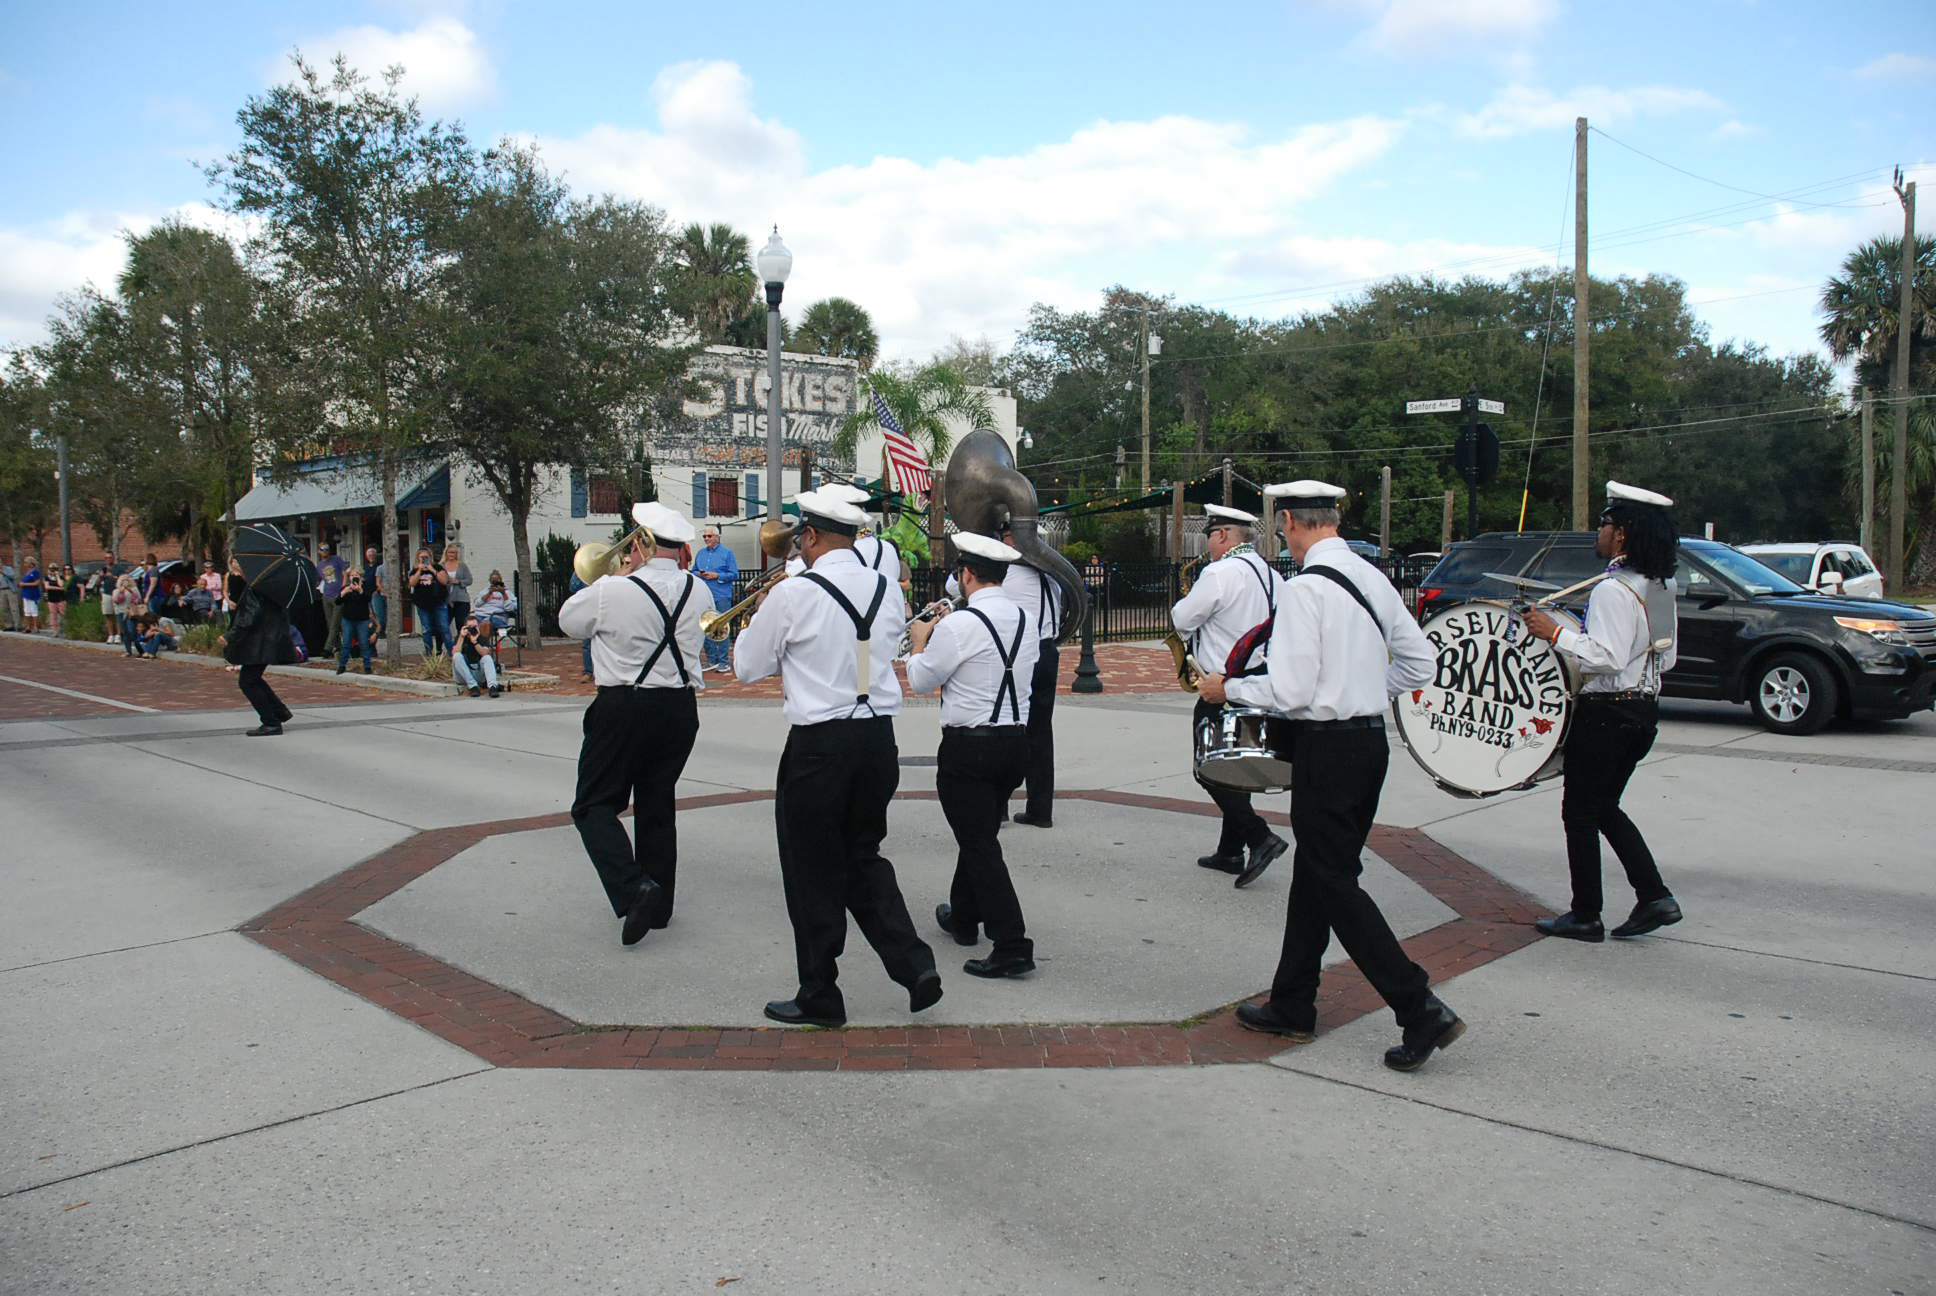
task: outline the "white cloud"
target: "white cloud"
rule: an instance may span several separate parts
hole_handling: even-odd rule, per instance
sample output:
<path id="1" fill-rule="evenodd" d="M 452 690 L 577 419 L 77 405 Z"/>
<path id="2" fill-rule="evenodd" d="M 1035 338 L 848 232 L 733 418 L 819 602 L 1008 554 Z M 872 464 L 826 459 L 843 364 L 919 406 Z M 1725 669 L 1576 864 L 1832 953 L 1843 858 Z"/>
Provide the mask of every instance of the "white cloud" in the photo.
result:
<path id="1" fill-rule="evenodd" d="M 496 96 L 495 72 L 477 35 L 458 18 L 432 15 L 411 29 L 399 31 L 368 25 L 351 27 L 297 42 L 306 60 L 323 68 L 340 52 L 356 70 L 374 79 L 393 64 L 404 66 L 403 92 L 419 97 L 427 108 L 439 112 Z M 279 82 L 290 75 L 286 61 L 279 59 L 268 72 L 268 79 Z"/>
<path id="2" fill-rule="evenodd" d="M 1621 90 L 1598 86 L 1577 87 L 1563 95 L 1520 83 L 1503 87 L 1488 104 L 1475 113 L 1461 116 L 1458 123 L 1461 133 L 1476 138 L 1497 139 L 1533 131 L 1571 127 L 1575 118 L 1583 116 L 1596 123 L 1609 124 L 1635 117 L 1694 111 L 1721 111 L 1726 106 L 1711 93 L 1699 89 L 1665 86 L 1644 86 Z"/>
<path id="3" fill-rule="evenodd" d="M 1876 59 L 1854 70 L 1853 75 L 1863 79 L 1904 79 L 1923 80 L 1936 78 L 1936 58 L 1899 52 L 1893 52 Z"/>
<path id="4" fill-rule="evenodd" d="M 1730 119 L 1716 127 L 1710 133 L 1710 138 L 1716 141 L 1724 141 L 1760 134 L 1761 128 L 1735 119 Z"/>
<path id="5" fill-rule="evenodd" d="M 1374 48 L 1391 54 L 1418 55 L 1442 51 L 1451 45 L 1464 49 L 1473 45 L 1512 46 L 1532 39 L 1557 14 L 1557 0 L 1378 0 L 1364 6 L 1378 15 L 1364 38 Z"/>
<path id="6" fill-rule="evenodd" d="M 605 125 L 570 140 L 540 140 L 545 158 L 582 192 L 608 191 L 657 203 L 677 222 L 727 220 L 759 242 L 775 221 L 798 259 L 786 294 L 790 312 L 829 294 L 849 296 L 867 306 L 890 354 L 924 356 L 954 335 L 1001 334 L 1022 324 L 1031 302 L 1093 306 L 1098 289 L 1161 258 L 1187 257 L 1201 273 L 1227 249 L 1281 235 L 1299 205 L 1387 153 L 1405 129 L 1400 122 L 1371 117 L 1310 126 L 1284 137 L 1258 140 L 1243 127 L 1177 116 L 1141 122 L 1100 122 L 1019 155 L 924 162 L 889 156 L 814 172 L 795 133 L 756 114 L 747 77 L 733 64 L 714 62 L 669 67 L 653 86 L 660 122 L 656 129 Z"/>

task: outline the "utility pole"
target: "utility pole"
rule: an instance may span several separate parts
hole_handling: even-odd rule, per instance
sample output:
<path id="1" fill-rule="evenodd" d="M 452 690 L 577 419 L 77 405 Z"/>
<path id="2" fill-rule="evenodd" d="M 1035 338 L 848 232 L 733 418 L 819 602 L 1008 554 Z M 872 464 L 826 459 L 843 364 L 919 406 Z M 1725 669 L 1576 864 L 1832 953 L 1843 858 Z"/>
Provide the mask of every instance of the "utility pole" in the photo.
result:
<path id="1" fill-rule="evenodd" d="M 1444 496 L 1442 520 L 1440 552 L 1442 553 L 1449 549 L 1453 530 L 1455 491 L 1447 490 Z"/>
<path id="2" fill-rule="evenodd" d="M 65 434 L 57 436 L 58 501 L 63 565 L 72 565 L 68 444 Z"/>
<path id="3" fill-rule="evenodd" d="M 1873 559 L 1873 522 L 1875 502 L 1875 468 L 1872 405 L 1865 387 L 1858 387 L 1860 423 L 1862 475 L 1859 544 Z"/>
<path id="4" fill-rule="evenodd" d="M 1225 508 L 1233 507 L 1233 461 L 1227 457 L 1223 460 L 1222 469 L 1222 503 Z"/>
<path id="5" fill-rule="evenodd" d="M 1142 368 L 1141 399 L 1141 489 L 1146 495 L 1150 488 L 1151 460 L 1150 411 L 1150 350 L 1149 311 L 1145 307 L 1142 314 L 1141 343 L 1141 364 Z"/>
<path id="6" fill-rule="evenodd" d="M 1390 539 L 1392 492 L 1392 471 L 1389 465 L 1382 467 L 1381 476 L 1381 497 L 1379 547 L 1381 556 L 1388 559 L 1392 556 Z"/>
<path id="7" fill-rule="evenodd" d="M 1116 490 L 1120 491 L 1123 484 L 1123 478 L 1126 466 L 1126 448 L 1119 443 L 1116 451 L 1114 485 Z"/>
<path id="8" fill-rule="evenodd" d="M 1588 204 L 1587 157 L 1588 121 L 1584 116 L 1576 119 L 1576 177 L 1574 237 L 1575 251 L 1574 284 L 1574 400 L 1572 450 L 1572 530 L 1587 530 L 1590 463 L 1588 432 L 1589 401 Z"/>
<path id="9" fill-rule="evenodd" d="M 1889 586 L 1900 594 L 1905 588 L 1905 539 L 1911 323 L 1916 272 L 1915 207 L 1916 182 L 1904 183 L 1900 167 L 1895 172 L 1895 189 L 1905 211 L 1901 261 L 1897 343 L 1892 388 L 1895 421 L 1891 482 L 1891 536 L 1889 566 Z"/>

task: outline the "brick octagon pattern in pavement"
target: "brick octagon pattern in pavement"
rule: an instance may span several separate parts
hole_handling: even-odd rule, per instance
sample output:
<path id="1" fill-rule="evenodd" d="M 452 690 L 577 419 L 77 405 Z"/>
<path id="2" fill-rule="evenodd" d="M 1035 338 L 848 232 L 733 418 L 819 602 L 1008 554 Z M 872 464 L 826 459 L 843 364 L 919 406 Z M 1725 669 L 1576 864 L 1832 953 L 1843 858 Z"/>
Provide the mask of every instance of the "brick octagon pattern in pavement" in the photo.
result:
<path id="1" fill-rule="evenodd" d="M 554 814 L 424 831 L 254 918 L 240 930 L 266 947 L 498 1066 L 711 1070 L 888 1070 L 1177 1065 L 1259 1061 L 1285 1050 L 1279 1038 L 1243 1031 L 1226 1006 L 1199 1020 L 1165 1024 L 840 1029 L 738 1028 L 700 1030 L 588 1026 L 353 922 L 354 915 L 489 836 L 565 826 L 569 815 Z M 1530 925 L 1543 907 L 1417 830 L 1377 826 L 1368 845 L 1374 852 L 1460 915 L 1404 942 L 1436 984 L 1542 939 Z M 1382 1000 L 1348 962 L 1326 971 L 1319 1002 L 1320 1029 L 1332 1029 L 1383 1008 Z M 1059 792 L 1058 796 L 1177 813 L 1212 815 L 1215 807 L 1184 800 L 1100 790 Z M 771 792 L 751 791 L 682 799 L 681 811 L 765 801 Z M 897 799 L 933 799 L 933 792 L 911 791 Z M 1283 812 L 1266 812 L 1266 820 L 1288 823 Z"/>

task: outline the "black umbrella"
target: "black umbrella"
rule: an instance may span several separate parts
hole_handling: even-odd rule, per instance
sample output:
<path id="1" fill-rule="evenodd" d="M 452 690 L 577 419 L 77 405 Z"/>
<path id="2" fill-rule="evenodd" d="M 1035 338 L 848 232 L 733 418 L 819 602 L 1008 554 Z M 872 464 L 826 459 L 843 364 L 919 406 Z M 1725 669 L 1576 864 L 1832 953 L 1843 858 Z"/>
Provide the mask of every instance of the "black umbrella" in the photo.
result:
<path id="1" fill-rule="evenodd" d="M 278 527 L 264 522 L 241 525 L 235 534 L 231 553 L 240 566 L 245 580 L 263 598 L 291 610 L 313 603 L 319 598 L 316 570 L 296 541 Z"/>

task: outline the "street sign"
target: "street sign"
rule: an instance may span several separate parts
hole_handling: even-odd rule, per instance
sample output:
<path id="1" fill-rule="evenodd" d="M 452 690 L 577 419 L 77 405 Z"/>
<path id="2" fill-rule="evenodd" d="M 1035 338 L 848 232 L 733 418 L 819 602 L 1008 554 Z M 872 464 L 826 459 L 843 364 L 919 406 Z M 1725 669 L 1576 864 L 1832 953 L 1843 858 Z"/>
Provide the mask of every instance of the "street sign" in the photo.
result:
<path id="1" fill-rule="evenodd" d="M 1505 406 L 1503 402 L 1489 399 L 1480 399 L 1477 403 L 1478 409 L 1482 412 L 1501 415 L 1505 414 Z"/>
<path id="2" fill-rule="evenodd" d="M 1463 408 L 1462 398 L 1451 398 L 1449 399 L 1407 401 L 1405 413 L 1410 414 L 1420 414 L 1450 412 L 1460 412 Z"/>

